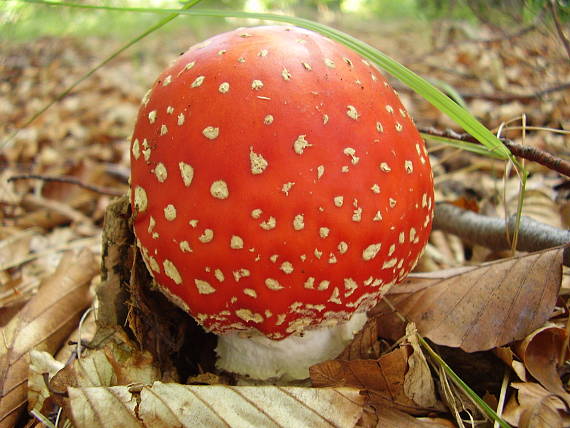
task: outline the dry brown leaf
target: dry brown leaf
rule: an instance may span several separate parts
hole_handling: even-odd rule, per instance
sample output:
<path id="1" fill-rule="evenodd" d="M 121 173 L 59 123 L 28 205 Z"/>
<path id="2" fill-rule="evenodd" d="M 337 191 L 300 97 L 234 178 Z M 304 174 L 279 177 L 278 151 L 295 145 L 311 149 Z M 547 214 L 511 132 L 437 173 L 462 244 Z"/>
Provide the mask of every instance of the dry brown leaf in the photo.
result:
<path id="1" fill-rule="evenodd" d="M 49 352 L 33 350 L 30 353 L 30 359 L 28 383 L 28 411 L 34 409 L 40 413 L 46 399 L 51 395 L 44 375 L 49 379 L 65 366 L 64 364 L 56 360 Z"/>
<path id="2" fill-rule="evenodd" d="M 404 392 L 409 397 L 419 406 L 425 408 L 435 407 L 437 400 L 435 392 L 435 387 L 432 375 L 427 361 L 420 346 L 415 325 L 409 324 L 406 328 L 406 339 L 414 350 L 408 359 L 408 364 L 409 368 L 405 376 L 404 383 Z"/>
<path id="3" fill-rule="evenodd" d="M 122 386 L 116 386 L 112 387 L 98 387 L 76 388 L 70 387 L 68 390 L 74 427 L 104 428 L 118 426 L 125 428 L 140 428 L 142 425 L 136 416 L 135 411 L 137 404 L 136 396 L 130 392 L 128 387 Z"/>
<path id="4" fill-rule="evenodd" d="M 512 368 L 522 382 L 527 382 L 527 375 L 525 367 L 523 363 L 518 359 L 513 351 L 510 347 L 499 347 L 495 349 L 492 352 L 508 366 Z"/>
<path id="5" fill-rule="evenodd" d="M 77 253 L 66 253 L 53 275 L 44 280 L 38 292 L 24 307 L 2 330 L 3 339 L 0 343 L 0 385 L 2 393 L 0 401 L 0 427 L 12 427 L 25 405 L 27 398 L 27 381 L 30 349 L 37 349 L 53 353 L 60 347 L 62 342 L 75 327 L 81 313 L 90 304 L 89 283 L 98 270 L 97 260 L 90 251 L 84 250 Z"/>
<path id="6" fill-rule="evenodd" d="M 158 370 L 154 365 L 150 352 L 139 350 L 136 345 L 129 341 L 124 333 L 117 333 L 112 340 L 107 342 L 104 347 L 97 349 L 84 351 L 81 357 L 76 359 L 69 365 L 58 372 L 50 382 L 50 388 L 54 391 L 65 391 L 69 386 L 76 387 L 86 387 L 128 385 L 137 383 L 142 384 L 150 384 L 161 377 Z"/>
<path id="7" fill-rule="evenodd" d="M 452 428 L 457 426 L 448 420 L 439 418 L 417 418 L 392 408 L 385 407 L 380 409 L 377 411 L 378 421 L 377 427 L 404 428 Z"/>
<path id="8" fill-rule="evenodd" d="M 293 387 L 259 386 L 252 387 L 208 386 L 193 386 L 156 382 L 150 387 L 143 387 L 139 397 L 136 392 L 130 392 L 129 387 L 113 387 L 69 388 L 70 401 L 74 424 L 78 428 L 87 427 L 91 428 L 115 426 L 129 427 L 150 426 L 155 428 L 176 426 L 183 427 L 289 427 L 293 428 L 302 427 L 354 427 L 362 415 L 364 398 L 357 389 L 347 388 L 325 388 L 321 389 Z M 140 402 L 137 408 L 137 398 Z"/>
<path id="9" fill-rule="evenodd" d="M 25 258 L 30 252 L 30 244 L 35 234 L 39 234 L 37 230 L 29 229 L 21 231 L 10 228 L 3 228 L 0 232 L 0 308 L 11 308 L 18 305 L 24 304 L 32 295 L 39 281 L 34 277 L 31 281 L 21 270 L 11 269 L 9 267 L 14 266 L 14 262 Z"/>
<path id="10" fill-rule="evenodd" d="M 541 328 L 533 332 L 518 345 L 516 349 L 517 353 L 523 362 L 529 373 L 549 392 L 557 395 L 565 400 L 570 405 L 570 395 L 565 391 L 557 369 L 558 369 L 560 357 L 565 361 L 568 354 L 568 349 L 564 350 L 565 342 L 567 334 L 566 330 L 554 325 L 550 325 Z"/>
<path id="11" fill-rule="evenodd" d="M 505 408 L 503 416 L 506 421 L 514 426 L 527 428 L 542 427 L 554 428 L 558 427 L 569 426 L 570 418 L 562 412 L 567 408 L 563 399 L 551 393 L 538 384 L 537 383 L 512 383 L 511 386 L 517 390 L 517 393 L 511 397 Z"/>
<path id="12" fill-rule="evenodd" d="M 0 270 L 4 270 L 4 265 L 13 264 L 13 262 L 28 255 L 30 248 L 30 244 L 35 234 L 37 234 L 39 230 L 31 229 L 19 231 L 13 231 L 7 236 L 3 236 L 0 242 Z"/>
<path id="13" fill-rule="evenodd" d="M 90 310 L 88 313 L 84 314 L 77 329 L 72 332 L 65 341 L 65 345 L 59 350 L 55 356 L 55 359 L 62 362 L 67 362 L 78 352 L 78 348 L 84 351 L 84 346 L 92 340 L 94 336 L 97 327 L 95 321 L 94 310 Z"/>
<path id="14" fill-rule="evenodd" d="M 139 390 L 144 385 L 149 385 L 160 378 L 160 373 L 153 363 L 152 358 L 148 352 L 141 351 L 122 334 L 117 334 L 102 348 L 84 351 L 82 356 L 60 370 L 49 380 L 49 389 L 52 394 L 48 403 L 62 407 L 64 411 L 61 417 L 62 421 L 71 417 L 71 408 L 67 393 L 70 388 L 76 388 L 84 390 L 94 387 L 111 387 L 127 385 L 134 391 Z M 109 402 L 104 405 L 112 406 L 117 403 Z M 43 411 L 49 413 L 52 409 L 48 408 Z M 110 389 L 111 392 L 116 390 Z"/>
<path id="15" fill-rule="evenodd" d="M 402 284 L 392 288 L 386 297 L 400 313 L 415 323 L 420 334 L 438 344 L 460 348 L 468 352 L 487 350 L 525 337 L 528 333 L 541 326 L 552 313 L 561 283 L 563 248 L 555 248 L 531 254 L 498 261 L 477 266 L 411 276 Z M 384 301 L 371 312 L 378 322 L 380 334 L 394 339 L 402 336 L 403 325 Z"/>
<path id="16" fill-rule="evenodd" d="M 368 392 L 370 402 L 382 406 L 392 406 L 410 413 L 420 414 L 425 411 L 423 407 L 406 394 L 405 386 L 407 373 L 409 369 L 408 360 L 413 348 L 409 345 L 405 345 L 374 360 L 354 360 L 350 361 L 334 360 L 324 362 L 311 367 L 310 372 L 312 384 L 317 387 L 335 387 L 346 386 L 362 389 Z M 424 383 L 417 380 L 417 370 L 407 382 L 418 386 Z M 424 390 L 417 398 L 423 394 L 427 395 Z"/>
<path id="17" fill-rule="evenodd" d="M 341 360 L 370 359 L 377 359 L 380 355 L 380 344 L 378 341 L 377 323 L 373 320 L 369 320 L 364 326 L 360 332 L 356 334 L 353 339 L 336 359 Z"/>

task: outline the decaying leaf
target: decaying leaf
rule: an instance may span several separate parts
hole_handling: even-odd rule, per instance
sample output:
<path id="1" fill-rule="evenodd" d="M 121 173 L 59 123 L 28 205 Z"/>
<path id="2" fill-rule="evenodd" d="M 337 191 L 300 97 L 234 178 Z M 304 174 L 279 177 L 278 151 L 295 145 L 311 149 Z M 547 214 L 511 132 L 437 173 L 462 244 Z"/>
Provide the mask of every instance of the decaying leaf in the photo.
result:
<path id="1" fill-rule="evenodd" d="M 149 352 L 138 350 L 136 346 L 126 338 L 124 334 L 117 333 L 113 340 L 108 341 L 103 348 L 84 351 L 82 357 L 75 360 L 56 374 L 50 382 L 51 389 L 55 391 L 64 391 L 69 387 L 94 387 L 103 386 L 108 387 L 121 385 L 140 384 L 150 384 L 160 378 L 158 370 L 154 365 L 153 360 Z"/>
<path id="2" fill-rule="evenodd" d="M 560 397 L 570 406 L 570 394 L 566 393 L 557 370 L 560 362 L 560 357 L 565 361 L 568 354 L 568 349 L 564 350 L 566 336 L 567 334 L 566 330 L 554 325 L 547 325 L 535 331 L 525 338 L 517 347 L 517 353 L 523 362 L 528 371 L 547 391 Z"/>
<path id="3" fill-rule="evenodd" d="M 425 356 L 421 350 L 416 331 L 415 325 L 409 324 L 406 328 L 406 339 L 414 350 L 408 359 L 408 364 L 409 368 L 405 376 L 404 383 L 404 392 L 409 397 L 419 406 L 426 408 L 435 407 L 437 400 L 435 392 L 435 387 L 431 372 Z"/>
<path id="4" fill-rule="evenodd" d="M 157 428 L 178 426 L 185 427 L 253 427 L 340 427 L 354 427 L 362 415 L 364 398 L 357 389 L 347 388 L 325 388 L 321 389 L 294 387 L 257 386 L 253 387 L 247 386 L 236 387 L 224 386 L 191 386 L 156 382 L 151 386 L 143 387 L 140 393 L 125 386 L 115 387 L 69 388 L 70 404 L 74 423 L 77 428 L 87 427 L 91 428 L 115 426 L 120 422 L 122 427 L 152 426 Z M 141 403 L 136 406 L 138 399 Z"/>
<path id="5" fill-rule="evenodd" d="M 97 260 L 90 251 L 84 250 L 77 253 L 66 253 L 53 275 L 43 281 L 38 292 L 24 307 L 2 330 L 3 339 L 0 343 L 0 386 L 2 393 L 0 401 L 0 426 L 12 426 L 25 406 L 27 398 L 27 381 L 30 349 L 37 349 L 53 353 L 60 347 L 61 343 L 76 326 L 81 313 L 90 304 L 89 283 L 98 270 Z"/>
<path id="6" fill-rule="evenodd" d="M 362 329 L 353 339 L 336 359 L 341 360 L 370 359 L 377 359 L 380 355 L 380 345 L 378 341 L 378 330 L 376 320 L 369 320 Z"/>
<path id="7" fill-rule="evenodd" d="M 50 396 L 50 392 L 47 385 L 45 375 L 47 375 L 48 379 L 64 367 L 64 364 L 54 359 L 52 355 L 44 351 L 31 350 L 30 353 L 30 359 L 28 383 L 28 411 L 35 408 L 39 410 L 42 407 L 44 400 Z"/>
<path id="8" fill-rule="evenodd" d="M 510 347 L 504 346 L 506 347 L 498 347 L 493 351 L 496 356 L 500 359 L 508 366 L 512 368 L 521 381 L 526 382 L 527 380 L 527 375 L 526 370 L 524 365 L 516 356 L 516 355 Z"/>
<path id="9" fill-rule="evenodd" d="M 561 282 L 563 248 L 557 248 L 472 267 L 412 276 L 404 283 L 391 289 L 386 297 L 400 313 L 415 323 L 420 334 L 438 344 L 460 348 L 468 352 L 487 350 L 525 337 L 528 333 L 541 326 L 549 317 L 553 310 Z M 403 325 L 386 303 L 381 302 L 372 313 L 377 320 L 381 334 L 395 339 L 402 336 Z"/>
<path id="10" fill-rule="evenodd" d="M 378 416 L 378 420 L 377 427 L 404 428 L 452 428 L 456 426 L 449 420 L 438 418 L 416 418 L 398 410 L 386 407 L 377 412 Z"/>
<path id="11" fill-rule="evenodd" d="M 428 407 L 435 406 L 436 402 L 433 384 L 426 380 L 427 373 L 419 367 L 418 359 L 416 356 L 410 366 L 410 356 L 416 352 L 411 345 L 404 345 L 374 360 L 333 360 L 324 362 L 311 367 L 310 372 L 313 385 L 317 387 L 339 387 L 343 386 L 354 387 L 364 390 L 368 393 L 369 401 L 382 407 L 394 407 L 413 414 L 423 414 Z M 411 385 L 418 389 L 410 390 Z"/>
<path id="12" fill-rule="evenodd" d="M 55 356 L 55 359 L 62 362 L 67 362 L 79 352 L 83 352 L 85 345 L 93 339 L 96 329 L 94 310 L 88 310 L 83 315 L 78 326 L 68 337 L 65 341 L 66 346 L 62 346 Z"/>
<path id="13" fill-rule="evenodd" d="M 560 397 L 551 393 L 538 384 L 530 382 L 525 383 L 512 383 L 511 386 L 517 391 L 508 402 L 503 415 L 505 420 L 511 424 L 522 428 L 541 427 L 556 428 L 566 426 L 570 423 L 570 418 L 562 412 L 566 409 L 565 401 Z"/>
<path id="14" fill-rule="evenodd" d="M 98 387 L 76 388 L 71 387 L 68 389 L 74 426 L 78 428 L 83 427 L 100 427 L 102 428 L 119 425 L 125 428 L 140 428 L 141 425 L 135 414 L 135 410 L 137 403 L 135 395 L 129 391 L 129 388 L 124 386 L 115 386 L 113 387 Z"/>

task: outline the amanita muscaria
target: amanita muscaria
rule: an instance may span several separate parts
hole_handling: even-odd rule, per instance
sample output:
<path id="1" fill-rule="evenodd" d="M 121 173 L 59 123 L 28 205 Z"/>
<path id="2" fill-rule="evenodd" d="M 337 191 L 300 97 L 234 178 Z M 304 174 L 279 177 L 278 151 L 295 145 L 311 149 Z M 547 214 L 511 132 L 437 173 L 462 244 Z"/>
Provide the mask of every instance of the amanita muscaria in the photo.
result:
<path id="1" fill-rule="evenodd" d="M 433 179 L 424 143 L 399 98 L 376 68 L 351 50 L 316 33 L 294 27 L 266 26 L 237 30 L 219 35 L 191 48 L 161 74 L 143 100 L 132 139 L 131 199 L 135 233 L 147 267 L 161 290 L 176 304 L 188 312 L 207 330 L 220 335 L 218 367 L 262 379 L 279 377 L 300 378 L 308 375 L 308 366 L 326 358 L 334 358 L 363 324 L 363 312 L 372 307 L 391 286 L 405 278 L 416 263 L 428 239 L 433 215 Z"/>

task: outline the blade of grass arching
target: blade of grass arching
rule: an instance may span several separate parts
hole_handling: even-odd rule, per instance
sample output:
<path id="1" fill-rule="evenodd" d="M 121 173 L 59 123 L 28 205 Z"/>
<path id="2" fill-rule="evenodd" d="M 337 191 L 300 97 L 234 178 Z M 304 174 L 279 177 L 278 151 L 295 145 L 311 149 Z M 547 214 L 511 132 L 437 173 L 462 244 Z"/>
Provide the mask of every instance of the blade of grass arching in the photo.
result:
<path id="1" fill-rule="evenodd" d="M 518 167 L 520 166 L 506 147 L 484 126 L 464 108 L 456 103 L 438 89 L 421 77 L 404 66 L 373 47 L 345 33 L 322 24 L 302 18 L 266 13 L 249 12 L 228 10 L 211 10 L 207 9 L 182 11 L 169 9 L 153 8 L 100 6 L 44 0 L 20 0 L 27 3 L 46 4 L 68 7 L 120 11 L 159 13 L 175 13 L 187 15 L 217 17 L 223 18 L 228 17 L 256 19 L 290 23 L 299 26 L 321 33 L 346 45 L 373 62 L 408 86 L 453 120 L 478 141 L 492 151 L 499 155 L 501 159 L 509 159 Z"/>
<path id="2" fill-rule="evenodd" d="M 465 109 L 467 109 L 467 106 L 463 98 L 459 92 L 451 85 L 444 81 L 434 78 L 430 78 L 427 80 L 435 86 L 439 88 L 455 102 Z"/>
<path id="3" fill-rule="evenodd" d="M 0 149 L 5 148 L 17 135 L 20 129 L 27 127 L 46 111 L 69 94 L 79 85 L 123 52 L 147 36 L 165 25 L 177 17 L 181 12 L 174 11 L 115 51 L 107 57 L 100 63 L 82 76 L 76 81 L 38 111 L 16 130 L 4 141 L 0 145 Z M 198 4 L 201 0 L 192 0 L 183 5 L 180 11 L 186 10 Z M 58 5 L 57 2 L 48 3 L 31 1 L 30 3 L 36 3 Z"/>
<path id="4" fill-rule="evenodd" d="M 416 336 L 420 344 L 427 352 L 430 356 L 443 370 L 452 380 L 480 409 L 484 413 L 492 420 L 496 422 L 503 428 L 511 428 L 509 424 L 505 421 L 480 397 L 453 371 L 436 351 L 432 349 L 428 342 L 427 342 L 417 330 L 415 326 L 413 328 L 415 336 Z M 389 308 L 399 319 L 403 324 L 408 326 L 413 323 L 397 310 L 394 305 L 388 297 L 384 296 L 383 301 Z"/>
<path id="5" fill-rule="evenodd" d="M 498 424 L 501 428 L 511 428 L 511 426 L 502 418 L 474 391 L 463 381 L 431 347 L 421 335 L 417 334 L 418 339 L 421 345 L 452 380 L 463 392 L 467 394 L 472 401 L 492 420 Z"/>

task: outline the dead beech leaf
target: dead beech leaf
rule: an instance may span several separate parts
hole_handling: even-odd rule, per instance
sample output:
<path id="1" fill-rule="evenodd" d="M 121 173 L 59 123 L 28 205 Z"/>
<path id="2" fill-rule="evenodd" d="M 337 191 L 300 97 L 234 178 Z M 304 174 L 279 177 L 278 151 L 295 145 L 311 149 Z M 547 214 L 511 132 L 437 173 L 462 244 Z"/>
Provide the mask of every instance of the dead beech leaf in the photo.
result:
<path id="1" fill-rule="evenodd" d="M 58 361 L 49 353 L 42 351 L 32 350 L 30 353 L 30 359 L 28 383 L 28 411 L 35 409 L 40 412 L 44 402 L 50 395 L 50 392 L 44 377 L 45 373 L 50 378 L 63 368 L 64 364 Z"/>
<path id="2" fill-rule="evenodd" d="M 76 388 L 70 387 L 68 390 L 72 417 L 74 426 L 78 428 L 84 427 L 103 428 L 117 426 L 124 428 L 140 428 L 142 425 L 135 414 L 135 410 L 137 403 L 135 394 L 130 392 L 128 387 L 122 386 L 115 386 L 113 387 L 98 387 Z"/>
<path id="3" fill-rule="evenodd" d="M 437 401 L 434 382 L 428 363 L 423 353 L 419 343 L 416 329 L 413 324 L 409 324 L 406 328 L 406 339 L 410 344 L 413 350 L 408 359 L 408 364 L 409 368 L 405 376 L 403 385 L 405 394 L 409 397 L 419 406 L 425 408 L 435 407 Z"/>
<path id="4" fill-rule="evenodd" d="M 503 416 L 506 421 L 514 426 L 527 428 L 542 427 L 554 428 L 566 426 L 570 423 L 570 417 L 563 413 L 566 408 L 564 400 L 548 391 L 538 384 L 530 382 L 524 383 L 512 383 L 511 386 L 518 392 L 511 397 L 503 412 Z"/>
<path id="5" fill-rule="evenodd" d="M 147 426 L 174 426 L 173 421 L 182 422 L 183 426 L 202 426 L 215 427 L 219 426 L 246 427 L 254 426 L 273 427 L 354 427 L 362 415 L 364 398 L 358 390 L 350 388 L 321 389 L 294 387 L 258 386 L 231 387 L 227 386 L 185 386 L 155 382 L 151 388 L 144 388 L 141 393 L 140 416 Z M 177 416 L 174 420 L 170 418 L 171 413 Z M 163 415 L 168 415 L 166 420 L 162 419 Z"/>
<path id="6" fill-rule="evenodd" d="M 92 309 L 88 314 L 84 313 L 82 321 L 78 327 L 71 333 L 65 341 L 66 346 L 62 346 L 55 356 L 55 359 L 59 361 L 66 362 L 76 355 L 78 348 L 84 353 L 84 344 L 91 342 L 97 329 L 94 312 Z M 78 343 L 82 345 L 79 348 Z"/>
<path id="7" fill-rule="evenodd" d="M 420 406 L 407 396 L 404 388 L 405 378 L 408 368 L 408 359 L 412 349 L 410 345 L 405 345 L 382 356 L 376 360 L 354 360 L 350 361 L 332 360 L 315 365 L 310 368 L 310 375 L 313 386 L 320 387 L 338 387 L 343 386 L 354 387 L 368 391 L 371 403 L 383 406 L 392 406 L 410 413 L 420 413 Z"/>
<path id="8" fill-rule="evenodd" d="M 353 339 L 336 359 L 341 360 L 370 359 L 377 359 L 380 355 L 380 344 L 378 341 L 378 330 L 376 320 L 369 320 L 364 326 L 359 333 L 357 333 Z"/>
<path id="9" fill-rule="evenodd" d="M 2 330 L 3 339 L 0 343 L 0 426 L 12 427 L 26 404 L 27 394 L 27 383 L 29 359 L 29 351 L 33 349 L 53 353 L 60 347 L 62 342 L 75 327 L 82 312 L 90 303 L 89 284 L 98 270 L 98 262 L 89 250 L 66 253 L 54 273 L 43 281 L 38 292 Z"/>
<path id="10" fill-rule="evenodd" d="M 154 428 L 169 427 L 267 427 L 293 428 L 302 427 L 354 427 L 362 416 L 364 397 L 360 395 L 358 390 L 350 388 L 326 388 L 322 389 L 297 387 L 251 386 L 232 387 L 219 385 L 213 386 L 194 386 L 156 382 L 151 386 L 143 387 L 139 396 L 134 392 L 130 392 L 128 387 L 107 387 L 69 388 L 71 411 L 75 427 L 104 428 L 111 426 L 131 427 L 150 426 Z M 137 399 L 141 402 L 136 408 Z"/>
<path id="11" fill-rule="evenodd" d="M 417 418 L 392 408 L 385 407 L 380 409 L 377 411 L 378 421 L 377 427 L 404 428 L 452 428 L 457 426 L 448 420 L 439 418 Z"/>
<path id="12" fill-rule="evenodd" d="M 521 381 L 526 382 L 527 380 L 527 375 L 525 367 L 523 363 L 518 359 L 513 351 L 510 347 L 499 347 L 493 350 L 493 353 L 515 372 Z"/>
<path id="13" fill-rule="evenodd" d="M 467 352 L 483 351 L 524 338 L 528 333 L 541 326 L 549 317 L 554 307 L 561 281 L 563 248 L 555 248 L 526 255 L 466 268 L 410 276 L 403 284 L 392 288 L 386 297 L 400 313 L 415 323 L 420 334 L 438 344 L 462 349 Z M 381 334 L 393 338 L 402 337 L 402 324 L 386 303 L 381 302 L 372 312 L 378 323 Z"/>
<path id="14" fill-rule="evenodd" d="M 563 350 L 567 333 L 565 329 L 559 327 L 554 325 L 550 325 L 541 328 L 535 331 L 525 338 L 516 348 L 517 353 L 523 362 L 529 373 L 549 392 L 557 395 L 565 400 L 570 405 L 570 394 L 567 393 L 564 388 L 558 372 L 559 359 L 562 351 L 566 357 L 569 349 Z"/>
<path id="15" fill-rule="evenodd" d="M 50 381 L 50 390 L 55 391 L 64 391 L 69 387 L 95 387 L 102 386 L 106 387 L 139 383 L 144 384 L 150 384 L 160 377 L 159 371 L 153 363 L 152 357 L 148 351 L 142 351 L 126 337 L 126 334 L 117 332 L 113 339 L 107 342 L 103 348 L 83 351 L 81 358 L 77 358 L 69 365 L 60 370 Z"/>

